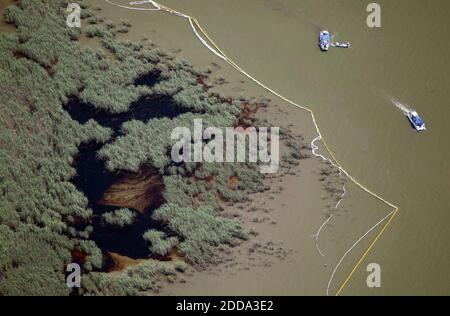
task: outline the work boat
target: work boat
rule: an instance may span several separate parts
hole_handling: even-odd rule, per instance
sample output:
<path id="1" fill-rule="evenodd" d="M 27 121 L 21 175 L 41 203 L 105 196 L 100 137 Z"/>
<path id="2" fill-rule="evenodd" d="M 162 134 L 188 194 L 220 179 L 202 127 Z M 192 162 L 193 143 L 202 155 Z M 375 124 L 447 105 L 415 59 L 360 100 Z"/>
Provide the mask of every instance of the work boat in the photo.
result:
<path id="1" fill-rule="evenodd" d="M 334 42 L 334 47 L 343 48 L 351 48 L 351 43 L 347 42 L 347 43 L 336 42 L 335 44 Z"/>
<path id="2" fill-rule="evenodd" d="M 415 111 L 409 111 L 407 114 L 407 116 L 414 128 L 418 131 L 425 131 L 426 129 L 424 121 L 419 116 L 417 112 Z"/>
<path id="3" fill-rule="evenodd" d="M 322 51 L 328 51 L 330 46 L 330 39 L 331 41 L 330 33 L 326 30 L 324 30 L 320 32 L 319 41 L 319 46 Z"/>

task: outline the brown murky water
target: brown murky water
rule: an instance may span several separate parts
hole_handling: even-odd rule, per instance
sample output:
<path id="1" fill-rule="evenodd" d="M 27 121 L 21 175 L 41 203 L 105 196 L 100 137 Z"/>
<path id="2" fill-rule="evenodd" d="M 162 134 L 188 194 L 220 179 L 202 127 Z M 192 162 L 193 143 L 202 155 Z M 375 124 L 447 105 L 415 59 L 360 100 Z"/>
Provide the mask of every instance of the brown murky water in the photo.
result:
<path id="1" fill-rule="evenodd" d="M 343 0 L 336 1 L 322 0 L 180 1 L 170 0 L 167 4 L 198 18 L 217 43 L 245 69 L 261 80 L 290 98 L 311 107 L 317 114 L 320 126 L 340 161 L 356 178 L 400 207 L 399 215 L 366 261 L 380 263 L 383 273 L 381 294 L 450 294 L 450 253 L 448 245 L 450 238 L 449 220 L 450 190 L 449 146 L 450 125 L 447 120 L 450 116 L 450 61 L 447 56 L 450 44 L 445 35 L 450 28 L 449 12 L 450 2 L 443 0 L 430 1 L 416 0 L 376 1 L 382 6 L 382 27 L 376 30 L 366 27 L 366 5 L 373 1 Z M 402 113 L 389 102 L 388 97 L 394 97 L 416 109 L 426 120 L 428 131 L 423 134 L 414 133 Z M 316 46 L 317 31 L 324 27 L 337 35 L 336 40 L 350 40 L 354 47 L 349 50 L 332 49 L 327 55 L 319 53 Z M 370 294 L 374 292 L 365 286 L 366 272 L 361 268 L 344 294 Z"/>
<path id="2" fill-rule="evenodd" d="M 390 0 L 376 1 L 382 6 L 382 26 L 379 30 L 366 27 L 366 5 L 372 1 L 348 0 L 213 0 L 165 0 L 163 4 L 196 17 L 212 37 L 241 67 L 282 94 L 299 103 L 307 105 L 314 110 L 324 136 L 340 162 L 355 177 L 374 191 L 400 207 L 398 215 L 342 293 L 347 295 L 400 294 L 450 294 L 450 253 L 448 245 L 450 241 L 449 217 L 450 193 L 449 145 L 450 125 L 447 120 L 450 116 L 449 98 L 450 61 L 447 57 L 450 46 L 446 33 L 450 28 L 450 2 L 443 0 Z M 193 37 L 185 21 L 171 17 L 161 17 L 161 13 L 131 13 L 111 8 L 103 0 L 91 1 L 103 5 L 105 15 L 132 20 L 134 27 L 129 37 L 139 39 L 145 34 L 169 47 L 182 48 L 194 63 L 207 65 L 213 58 Z M 353 216 L 359 217 L 352 222 L 370 226 L 382 213 L 387 214 L 388 209 L 377 210 L 377 216 L 360 216 L 373 211 L 372 203 L 353 193 L 354 199 L 350 206 Z M 395 98 L 420 112 L 427 124 L 428 131 L 421 134 L 414 132 L 402 112 L 391 103 L 390 98 Z M 336 35 L 336 40 L 353 42 L 353 49 L 332 49 L 326 54 L 319 52 L 317 45 L 318 30 L 326 28 Z M 371 262 L 380 263 L 382 271 L 382 288 L 375 290 L 367 288 L 365 266 Z M 290 291 L 283 292 L 283 283 L 272 291 L 277 294 L 295 294 Z M 354 255 L 342 268 L 351 269 Z"/>
<path id="3" fill-rule="evenodd" d="M 15 29 L 15 27 L 10 24 L 7 24 L 4 17 L 3 12 L 6 7 L 15 3 L 14 0 L 4 0 L 0 1 L 0 13 L 1 11 L 0 18 L 0 32 L 13 32 Z"/>

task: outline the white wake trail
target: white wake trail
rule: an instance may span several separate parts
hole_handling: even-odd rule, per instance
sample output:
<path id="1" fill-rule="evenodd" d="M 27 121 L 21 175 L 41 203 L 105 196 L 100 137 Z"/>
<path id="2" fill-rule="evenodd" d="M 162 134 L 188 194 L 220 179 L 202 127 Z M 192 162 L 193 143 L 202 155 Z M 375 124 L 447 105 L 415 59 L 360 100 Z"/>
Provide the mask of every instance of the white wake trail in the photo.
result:
<path id="1" fill-rule="evenodd" d="M 409 105 L 402 103 L 398 100 L 394 98 L 390 98 L 390 102 L 399 109 L 406 115 L 408 113 L 412 111 L 414 111 Z"/>

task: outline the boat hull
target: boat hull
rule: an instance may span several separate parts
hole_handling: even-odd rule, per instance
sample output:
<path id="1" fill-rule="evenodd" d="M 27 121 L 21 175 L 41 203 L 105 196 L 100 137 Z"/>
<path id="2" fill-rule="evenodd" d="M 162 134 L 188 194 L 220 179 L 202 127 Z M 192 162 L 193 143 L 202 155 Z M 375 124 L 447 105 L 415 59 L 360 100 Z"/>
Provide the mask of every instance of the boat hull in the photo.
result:
<path id="1" fill-rule="evenodd" d="M 417 116 L 412 113 L 408 113 L 407 116 L 411 124 L 415 130 L 419 132 L 427 130 L 426 129 L 425 124 L 422 124 L 420 125 L 415 122 L 415 118 L 419 117 Z"/>
<path id="2" fill-rule="evenodd" d="M 329 50 L 330 45 L 328 44 L 319 44 L 320 49 L 325 52 Z"/>
<path id="3" fill-rule="evenodd" d="M 329 50 L 331 44 L 330 42 L 331 38 L 329 32 L 325 30 L 324 30 L 320 32 L 319 37 L 319 46 L 321 50 L 325 52 Z"/>

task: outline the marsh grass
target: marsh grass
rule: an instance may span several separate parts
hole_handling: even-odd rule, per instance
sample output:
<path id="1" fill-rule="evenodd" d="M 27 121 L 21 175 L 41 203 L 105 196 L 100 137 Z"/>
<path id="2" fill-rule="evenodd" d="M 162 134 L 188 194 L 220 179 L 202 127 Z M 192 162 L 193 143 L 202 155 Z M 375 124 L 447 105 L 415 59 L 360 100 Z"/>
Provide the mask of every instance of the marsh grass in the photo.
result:
<path id="1" fill-rule="evenodd" d="M 102 221 L 106 225 L 114 226 L 122 228 L 133 224 L 135 220 L 135 216 L 134 212 L 129 209 L 126 208 L 122 208 L 111 212 L 104 213 L 101 217 Z"/>
<path id="2" fill-rule="evenodd" d="M 104 272 L 106 254 L 93 239 L 95 217 L 87 194 L 80 191 L 73 183 L 81 171 L 73 167 L 81 147 L 93 144 L 99 149 L 94 158 L 104 160 L 106 168 L 114 174 L 138 174 L 143 167 L 150 164 L 158 176 L 158 191 L 164 202 L 150 216 L 163 228 L 144 231 L 139 238 L 152 252 L 162 255 L 180 254 L 191 264 L 203 266 L 213 262 L 223 245 L 234 246 L 247 237 L 237 222 L 220 216 L 221 207 L 218 201 L 237 202 L 248 200 L 248 193 L 266 190 L 257 166 L 244 163 L 231 165 L 213 164 L 173 164 L 167 149 L 171 147 L 170 132 L 175 126 L 191 126 L 194 118 L 202 118 L 205 125 L 221 127 L 236 126 L 244 114 L 245 124 L 252 124 L 251 113 L 242 111 L 244 102 L 251 108 L 248 100 L 232 100 L 210 92 L 201 79 L 209 74 L 195 69 L 187 61 L 155 47 L 145 47 L 140 43 L 116 40 L 116 34 L 127 31 L 132 25 L 125 20 L 118 24 L 100 19 L 81 1 L 83 18 L 90 24 L 82 31 L 88 36 L 101 38 L 102 48 L 82 48 L 78 42 L 81 32 L 65 27 L 67 0 L 21 0 L 5 9 L 5 20 L 17 28 L 16 33 L 0 34 L 0 194 L 0 295 L 67 295 L 71 293 L 64 281 L 64 267 L 75 260 L 82 265 L 82 289 L 71 294 L 131 295 L 153 288 L 159 274 L 170 275 L 185 270 L 185 264 L 179 261 L 165 262 L 149 259 L 111 273 Z M 182 113 L 174 117 L 159 117 L 144 121 L 133 119 L 124 121 L 119 132 L 95 116 L 82 121 L 73 120 L 64 107 L 75 99 L 111 116 L 129 112 L 135 102 L 146 96 L 155 100 L 170 99 Z M 148 192 L 151 180 L 128 176 L 124 182 L 120 182 L 105 195 L 104 202 L 120 205 L 121 209 L 102 215 L 105 225 L 120 226 L 134 225 L 133 209 L 140 211 L 147 208 L 154 193 Z M 152 85 L 136 84 L 136 80 L 151 73 L 158 73 L 158 81 Z M 229 178 L 236 179 L 230 187 Z"/>

